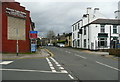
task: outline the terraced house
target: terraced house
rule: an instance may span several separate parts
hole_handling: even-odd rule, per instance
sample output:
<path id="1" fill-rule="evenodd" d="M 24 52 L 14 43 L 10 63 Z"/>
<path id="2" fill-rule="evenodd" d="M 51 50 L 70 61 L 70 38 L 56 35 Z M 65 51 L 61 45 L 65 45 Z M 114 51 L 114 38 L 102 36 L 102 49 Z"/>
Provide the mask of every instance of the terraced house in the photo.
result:
<path id="1" fill-rule="evenodd" d="M 120 20 L 118 19 L 109 19 L 105 17 L 100 13 L 99 12 L 99 8 L 95 8 L 93 11 L 92 8 L 87 8 L 87 13 L 83 15 L 83 18 L 72 25 L 72 47 L 87 49 L 93 50 L 104 49 L 117 48 L 117 44 L 119 43 L 119 34 L 120 34 L 118 30 L 120 30 L 120 22 L 119 24 Z"/>

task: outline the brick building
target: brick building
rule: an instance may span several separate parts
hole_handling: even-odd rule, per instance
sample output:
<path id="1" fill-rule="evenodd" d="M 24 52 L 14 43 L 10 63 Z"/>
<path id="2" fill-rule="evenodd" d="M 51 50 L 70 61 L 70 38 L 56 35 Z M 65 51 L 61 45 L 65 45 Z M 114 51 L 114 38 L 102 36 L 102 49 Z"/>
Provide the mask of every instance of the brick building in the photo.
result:
<path id="1" fill-rule="evenodd" d="M 6 52 L 15 53 L 16 51 L 16 43 L 18 38 L 19 53 L 23 53 L 30 52 L 30 45 L 29 34 L 31 22 L 30 19 L 30 11 L 26 10 L 25 7 L 19 5 L 21 4 L 18 2 L 2 2 L 2 52 Z"/>

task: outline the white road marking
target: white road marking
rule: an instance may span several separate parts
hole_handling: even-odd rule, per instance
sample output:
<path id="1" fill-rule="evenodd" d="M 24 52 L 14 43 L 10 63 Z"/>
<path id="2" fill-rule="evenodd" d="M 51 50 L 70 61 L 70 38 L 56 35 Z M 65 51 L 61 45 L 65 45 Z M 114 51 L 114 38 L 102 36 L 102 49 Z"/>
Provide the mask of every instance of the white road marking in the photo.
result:
<path id="1" fill-rule="evenodd" d="M 49 67 L 53 70 L 56 68 L 53 67 Z"/>
<path id="2" fill-rule="evenodd" d="M 107 67 L 111 68 L 115 70 L 120 71 L 120 69 L 110 66 L 106 64 L 104 64 L 100 62 L 96 61 L 96 63 L 100 64 Z"/>
<path id="3" fill-rule="evenodd" d="M 62 66 L 58 64 L 57 66 Z"/>
<path id="4" fill-rule="evenodd" d="M 54 65 L 50 64 L 48 65 L 51 67 Z"/>
<path id="5" fill-rule="evenodd" d="M 64 51 L 67 52 L 69 51 Z"/>
<path id="6" fill-rule="evenodd" d="M 52 71 L 47 71 L 37 70 L 33 70 L 21 69 L 0 69 L 2 71 L 14 71 L 27 72 L 37 72 L 50 73 L 64 73 L 62 72 L 54 72 L 54 70 Z"/>
<path id="7" fill-rule="evenodd" d="M 65 70 L 61 70 L 62 73 L 69 73 Z"/>
<path id="8" fill-rule="evenodd" d="M 59 67 L 59 69 L 65 69 L 63 67 Z"/>
<path id="9" fill-rule="evenodd" d="M 86 57 L 75 54 L 75 56 L 82 57 L 80 58 L 87 59 Z"/>
<path id="10" fill-rule="evenodd" d="M 12 63 L 14 61 L 4 61 L 0 63 L 0 65 L 6 65 Z"/>
<path id="11" fill-rule="evenodd" d="M 60 69 L 61 73 L 65 73 L 69 75 L 68 76 L 72 79 L 74 79 L 74 77 L 71 77 L 73 76 L 69 74 L 57 61 L 52 57 L 49 58 L 56 64 L 56 66 Z M 56 72 L 55 68 L 53 66 L 49 68 L 53 69 L 52 70 L 52 72 Z M 51 61 L 47 58 L 46 57 L 47 61 L 49 61 L 49 62 Z M 68 53 L 70 53 L 69 51 Z M 49 64 L 51 64 L 50 62 Z"/>
<path id="12" fill-rule="evenodd" d="M 72 75 L 68 74 L 68 75 L 71 79 L 75 79 L 74 78 Z"/>
<path id="13" fill-rule="evenodd" d="M 49 65 L 51 70 L 53 71 L 51 72 L 56 72 L 55 67 L 54 69 L 53 65 L 47 57 L 46 59 Z"/>
<path id="14" fill-rule="evenodd" d="M 59 64 L 54 58 L 50 57 L 53 61 L 55 64 Z"/>
<path id="15" fill-rule="evenodd" d="M 70 52 L 68 51 L 68 53 L 72 53 Z"/>
<path id="16" fill-rule="evenodd" d="M 64 52 L 70 53 L 72 52 L 66 51 Z"/>

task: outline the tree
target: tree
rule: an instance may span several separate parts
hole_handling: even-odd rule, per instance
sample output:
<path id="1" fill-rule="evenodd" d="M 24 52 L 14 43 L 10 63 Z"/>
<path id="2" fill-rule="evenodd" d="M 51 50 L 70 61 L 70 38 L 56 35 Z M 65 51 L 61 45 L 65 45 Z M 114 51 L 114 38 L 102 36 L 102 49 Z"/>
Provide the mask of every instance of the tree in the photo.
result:
<path id="1" fill-rule="evenodd" d="M 55 34 L 53 30 L 49 30 L 47 33 L 47 38 L 49 39 L 53 39 L 55 36 Z"/>

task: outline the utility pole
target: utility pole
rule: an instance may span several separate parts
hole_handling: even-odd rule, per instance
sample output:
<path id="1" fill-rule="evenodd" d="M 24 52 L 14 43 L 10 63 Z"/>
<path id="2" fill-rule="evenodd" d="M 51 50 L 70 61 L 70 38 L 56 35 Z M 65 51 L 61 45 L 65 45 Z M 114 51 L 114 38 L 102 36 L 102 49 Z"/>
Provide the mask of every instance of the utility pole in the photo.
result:
<path id="1" fill-rule="evenodd" d="M 18 56 L 18 51 L 19 51 L 18 47 L 19 49 L 18 42 L 18 28 L 16 28 L 16 33 L 17 37 L 15 38 L 17 38 L 16 43 L 16 56 Z"/>

